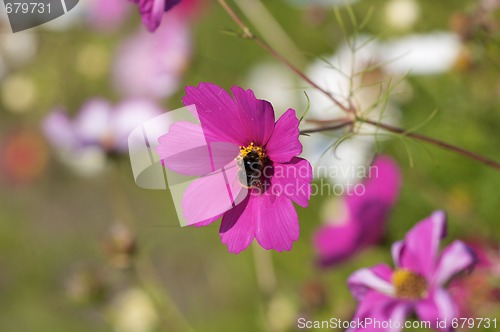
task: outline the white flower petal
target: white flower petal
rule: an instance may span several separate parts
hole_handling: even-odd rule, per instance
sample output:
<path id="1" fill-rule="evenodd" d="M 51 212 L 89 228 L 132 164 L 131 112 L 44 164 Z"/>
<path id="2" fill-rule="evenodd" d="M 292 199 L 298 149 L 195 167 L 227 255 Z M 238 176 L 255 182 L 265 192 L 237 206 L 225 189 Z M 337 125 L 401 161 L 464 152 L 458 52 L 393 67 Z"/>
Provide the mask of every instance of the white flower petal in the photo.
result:
<path id="1" fill-rule="evenodd" d="M 381 53 L 383 60 L 388 64 L 384 67 L 389 73 L 396 74 L 404 74 L 409 72 L 411 74 L 434 74 L 444 72 L 451 69 L 460 53 L 462 47 L 458 36 L 454 34 L 445 32 L 437 32 L 435 33 L 422 35 L 414 34 L 403 38 L 390 41 L 385 44 Z"/>

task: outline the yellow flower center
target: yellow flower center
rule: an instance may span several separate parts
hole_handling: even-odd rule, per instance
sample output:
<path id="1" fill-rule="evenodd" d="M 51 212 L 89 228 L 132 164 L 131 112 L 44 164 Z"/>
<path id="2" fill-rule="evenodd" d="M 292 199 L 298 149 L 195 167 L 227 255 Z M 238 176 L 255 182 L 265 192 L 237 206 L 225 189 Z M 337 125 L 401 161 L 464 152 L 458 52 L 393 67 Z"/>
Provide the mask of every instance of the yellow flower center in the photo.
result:
<path id="1" fill-rule="evenodd" d="M 422 276 L 409 270 L 405 269 L 397 269 L 393 274 L 392 278 L 392 282 L 395 288 L 396 294 L 398 298 L 414 300 L 424 298 L 427 294 L 427 280 Z"/>
<path id="2" fill-rule="evenodd" d="M 264 159 L 266 156 L 264 151 L 262 147 L 258 146 L 256 146 L 254 142 L 251 142 L 247 147 L 241 146 L 240 147 L 240 154 L 237 159 L 242 159 L 252 152 L 256 154 L 260 159 Z"/>

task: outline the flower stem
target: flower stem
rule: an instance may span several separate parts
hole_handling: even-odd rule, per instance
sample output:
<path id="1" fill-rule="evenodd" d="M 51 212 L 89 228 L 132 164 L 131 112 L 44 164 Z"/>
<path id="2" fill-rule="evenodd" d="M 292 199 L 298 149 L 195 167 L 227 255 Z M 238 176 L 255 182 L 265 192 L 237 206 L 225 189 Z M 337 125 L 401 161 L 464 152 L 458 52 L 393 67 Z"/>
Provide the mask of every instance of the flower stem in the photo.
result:
<path id="1" fill-rule="evenodd" d="M 273 45 L 275 50 L 276 50 L 282 54 L 287 54 L 290 61 L 296 65 L 306 64 L 306 60 L 302 55 L 300 51 L 292 39 L 274 17 L 268 10 L 261 0 L 254 0 L 250 1 L 246 0 L 234 0 L 234 2 L 241 12 L 245 13 L 246 18 L 268 44 Z"/>
<path id="2" fill-rule="evenodd" d="M 170 295 L 167 289 L 163 285 L 162 281 L 146 251 L 133 261 L 131 270 L 150 298 L 155 306 L 161 322 L 167 330 L 178 328 L 182 328 L 182 331 L 190 332 L 194 331 L 189 322 L 178 307 Z M 121 186 L 122 180 L 120 177 L 123 170 L 122 168 L 117 168 L 113 170 L 113 175 L 110 179 L 109 189 L 110 189 L 111 208 L 115 218 L 124 222 L 133 230 L 137 229 L 137 224 L 124 191 Z"/>
<path id="3" fill-rule="evenodd" d="M 309 78 L 306 74 L 275 50 L 268 44 L 263 40 L 251 32 L 251 31 L 247 25 L 245 25 L 239 15 L 229 6 L 225 0 L 217 0 L 222 7 L 229 15 L 234 22 L 242 29 L 242 38 L 253 40 L 262 48 L 279 61 L 285 65 L 297 75 L 305 81 L 314 88 L 318 90 L 332 101 L 338 107 L 344 111 L 348 113 L 353 113 L 355 109 L 346 106 L 334 97 L 331 93 L 326 90 L 322 88 Z"/>
<path id="4" fill-rule="evenodd" d="M 271 253 L 254 243 L 252 246 L 252 251 L 254 259 L 258 285 L 261 292 L 268 299 L 275 291 L 277 282 L 272 259 Z"/>
<path id="5" fill-rule="evenodd" d="M 418 140 L 464 156 L 482 163 L 490 167 L 500 170 L 500 163 L 488 158 L 467 150 L 439 140 L 421 134 L 410 132 L 404 129 L 385 124 L 367 119 L 360 118 L 356 116 L 356 120 L 348 120 L 338 124 L 300 131 L 301 134 L 306 134 L 324 131 L 328 131 L 342 128 L 346 126 L 352 126 L 356 121 L 363 122 L 381 128 L 390 132 L 398 134 Z M 275 58 L 286 66 L 315 89 L 319 91 L 327 97 L 338 107 L 347 113 L 351 114 L 357 114 L 356 110 L 349 102 L 349 106 L 346 106 L 337 99 L 329 92 L 321 87 L 309 78 L 306 74 L 275 50 L 268 44 L 257 36 L 253 34 L 247 25 L 243 21 L 239 15 L 229 6 L 225 0 L 217 0 L 223 9 L 228 13 L 231 18 L 242 30 L 242 37 L 248 39 L 255 41 L 258 45 Z"/>
<path id="6" fill-rule="evenodd" d="M 473 152 L 437 139 L 417 133 L 411 132 L 404 129 L 368 119 L 362 118 L 357 118 L 356 120 L 343 122 L 338 124 L 303 130 L 299 134 L 305 134 L 336 130 L 348 126 L 352 126 L 357 121 L 372 125 L 390 132 L 415 139 L 438 147 L 472 159 L 493 168 L 500 170 L 500 163 L 496 161 Z"/>
<path id="7" fill-rule="evenodd" d="M 312 129 L 301 130 L 300 133 L 302 135 L 319 132 L 326 131 L 330 131 L 340 129 L 347 126 L 355 124 L 354 123 L 354 122 L 349 120 L 338 124 L 321 127 Z"/>
<path id="8" fill-rule="evenodd" d="M 367 119 L 358 118 L 358 121 L 366 123 L 383 129 L 393 133 L 400 134 L 404 136 L 412 138 L 423 142 L 431 144 L 446 150 L 451 151 L 455 153 L 475 160 L 493 168 L 500 170 L 500 163 L 496 161 L 462 148 L 445 142 L 434 138 L 417 133 L 407 131 L 401 128 L 385 124 Z"/>

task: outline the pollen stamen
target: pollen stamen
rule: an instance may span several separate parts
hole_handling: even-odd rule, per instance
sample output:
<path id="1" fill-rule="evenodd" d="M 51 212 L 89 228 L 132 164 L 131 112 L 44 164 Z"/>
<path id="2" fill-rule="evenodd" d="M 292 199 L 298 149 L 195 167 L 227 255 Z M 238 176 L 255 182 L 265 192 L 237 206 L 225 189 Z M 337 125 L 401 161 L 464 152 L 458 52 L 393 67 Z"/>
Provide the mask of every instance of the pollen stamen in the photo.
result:
<path id="1" fill-rule="evenodd" d="M 428 288 L 427 280 L 422 276 L 409 270 L 405 269 L 397 269 L 393 274 L 392 278 L 392 282 L 395 288 L 396 294 L 398 298 L 415 300 L 424 298 L 427 294 L 427 286 Z"/>
<path id="2" fill-rule="evenodd" d="M 256 146 L 254 142 L 251 142 L 248 146 L 244 147 L 245 146 L 240 146 L 240 153 L 238 157 L 239 158 L 241 159 L 245 157 L 251 152 L 253 152 L 257 153 L 260 159 L 264 159 L 266 156 L 263 148 L 259 146 Z"/>

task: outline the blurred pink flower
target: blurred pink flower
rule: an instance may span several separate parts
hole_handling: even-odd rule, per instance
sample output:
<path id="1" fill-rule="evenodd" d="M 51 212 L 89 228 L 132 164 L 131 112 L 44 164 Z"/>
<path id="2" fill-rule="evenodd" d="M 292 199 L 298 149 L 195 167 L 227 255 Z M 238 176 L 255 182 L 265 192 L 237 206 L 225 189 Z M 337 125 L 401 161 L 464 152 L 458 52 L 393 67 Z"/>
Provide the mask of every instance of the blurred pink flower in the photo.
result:
<path id="1" fill-rule="evenodd" d="M 401 177 L 397 164 L 387 156 L 378 156 L 374 162 L 366 179 L 362 185 L 364 189 L 363 194 L 358 194 L 353 191 L 340 198 L 345 212 L 343 216 L 334 216 L 314 234 L 314 246 L 319 257 L 319 261 L 322 266 L 327 266 L 339 263 L 351 257 L 361 250 L 380 241 L 384 233 L 386 221 L 399 193 Z"/>
<path id="2" fill-rule="evenodd" d="M 117 52 L 112 74 L 115 87 L 121 93 L 126 96 L 143 97 L 157 99 L 168 97 L 178 90 L 182 74 L 187 68 L 191 52 L 190 33 L 186 22 L 176 15 L 168 15 L 168 19 L 153 35 L 144 31 L 140 31 L 122 43 Z"/>
<path id="3" fill-rule="evenodd" d="M 439 254 L 440 241 L 446 234 L 446 218 L 444 212 L 438 210 L 429 217 L 415 225 L 407 234 L 404 240 L 394 243 L 392 247 L 392 253 L 396 269 L 392 270 L 389 266 L 382 264 L 356 271 L 349 277 L 348 282 L 351 292 L 359 302 L 358 307 L 353 320 L 370 318 L 385 322 L 392 321 L 392 329 L 372 329 L 379 331 L 398 331 L 402 330 L 404 322 L 410 314 L 416 313 L 418 319 L 430 322 L 433 329 L 444 331 L 452 331 L 451 321 L 459 315 L 457 306 L 448 292 L 444 288 L 447 282 L 458 273 L 470 268 L 475 263 L 475 257 L 470 248 L 461 241 L 454 241 Z M 438 320 L 442 322 L 443 326 L 435 326 Z M 347 331 L 356 331 L 365 329 L 352 328 Z"/>
<path id="4" fill-rule="evenodd" d="M 100 30 L 111 30 L 116 28 L 122 24 L 129 16 L 130 10 L 130 4 L 123 0 L 85 0 L 88 1 L 87 8 L 87 20 L 90 24 L 90 27 Z"/>
<path id="5" fill-rule="evenodd" d="M 177 173 L 200 177 L 192 182 L 182 196 L 182 211 L 189 224 L 208 225 L 223 216 L 219 232 L 222 241 L 232 253 L 238 253 L 247 248 L 255 238 L 262 248 L 288 252 L 299 236 L 298 218 L 292 201 L 303 207 L 307 207 L 311 192 L 312 169 L 308 161 L 297 157 L 303 151 L 299 138 L 299 122 L 293 109 L 289 109 L 276 122 L 273 107 L 269 102 L 257 99 L 252 90 L 244 90 L 239 87 L 231 88 L 234 99 L 223 89 L 211 83 L 201 83 L 196 87 L 187 87 L 183 101 L 186 106 L 194 105 L 196 110 L 190 109 L 199 120 L 201 126 L 188 122 L 177 122 L 172 125 L 168 133 L 160 137 L 157 151 L 165 166 Z M 211 150 L 215 144 L 225 143 L 227 147 L 218 152 L 217 159 L 205 157 L 197 142 L 205 142 Z"/>
<path id="6" fill-rule="evenodd" d="M 57 109 L 51 112 L 43 121 L 42 128 L 47 139 L 55 148 L 59 160 L 78 174 L 82 176 L 93 176 L 103 171 L 108 164 L 108 157 L 127 153 L 128 136 L 132 130 L 150 118 L 160 115 L 164 112 L 150 101 L 140 100 L 128 100 L 114 106 L 105 100 L 97 98 L 89 101 L 82 106 L 75 119 L 70 119 L 65 109 Z"/>
<path id="7" fill-rule="evenodd" d="M 43 128 L 45 135 L 52 145 L 58 148 L 69 149 L 76 149 L 88 146 L 96 146 L 107 152 L 123 153 L 127 151 L 127 142 L 129 133 L 139 125 L 147 120 L 163 113 L 163 111 L 153 103 L 145 100 L 127 100 L 115 106 L 103 99 L 96 98 L 88 101 L 83 105 L 75 119 L 72 121 L 66 111 L 62 109 L 56 109 L 47 116 L 43 122 Z"/>
<path id="8" fill-rule="evenodd" d="M 449 287 L 450 293 L 458 305 L 460 312 L 460 317 L 486 317 L 491 316 L 491 310 L 499 311 L 500 307 L 500 249 L 497 245 L 493 245 L 485 240 L 467 242 L 477 255 L 477 263 L 473 272 L 469 275 L 465 275 L 455 279 L 451 282 Z"/>
<path id="9" fill-rule="evenodd" d="M 154 32 L 160 25 L 163 17 L 163 14 L 168 11 L 173 7 L 181 2 L 181 0 L 131 0 L 138 5 L 140 14 L 144 25 L 150 32 Z"/>

